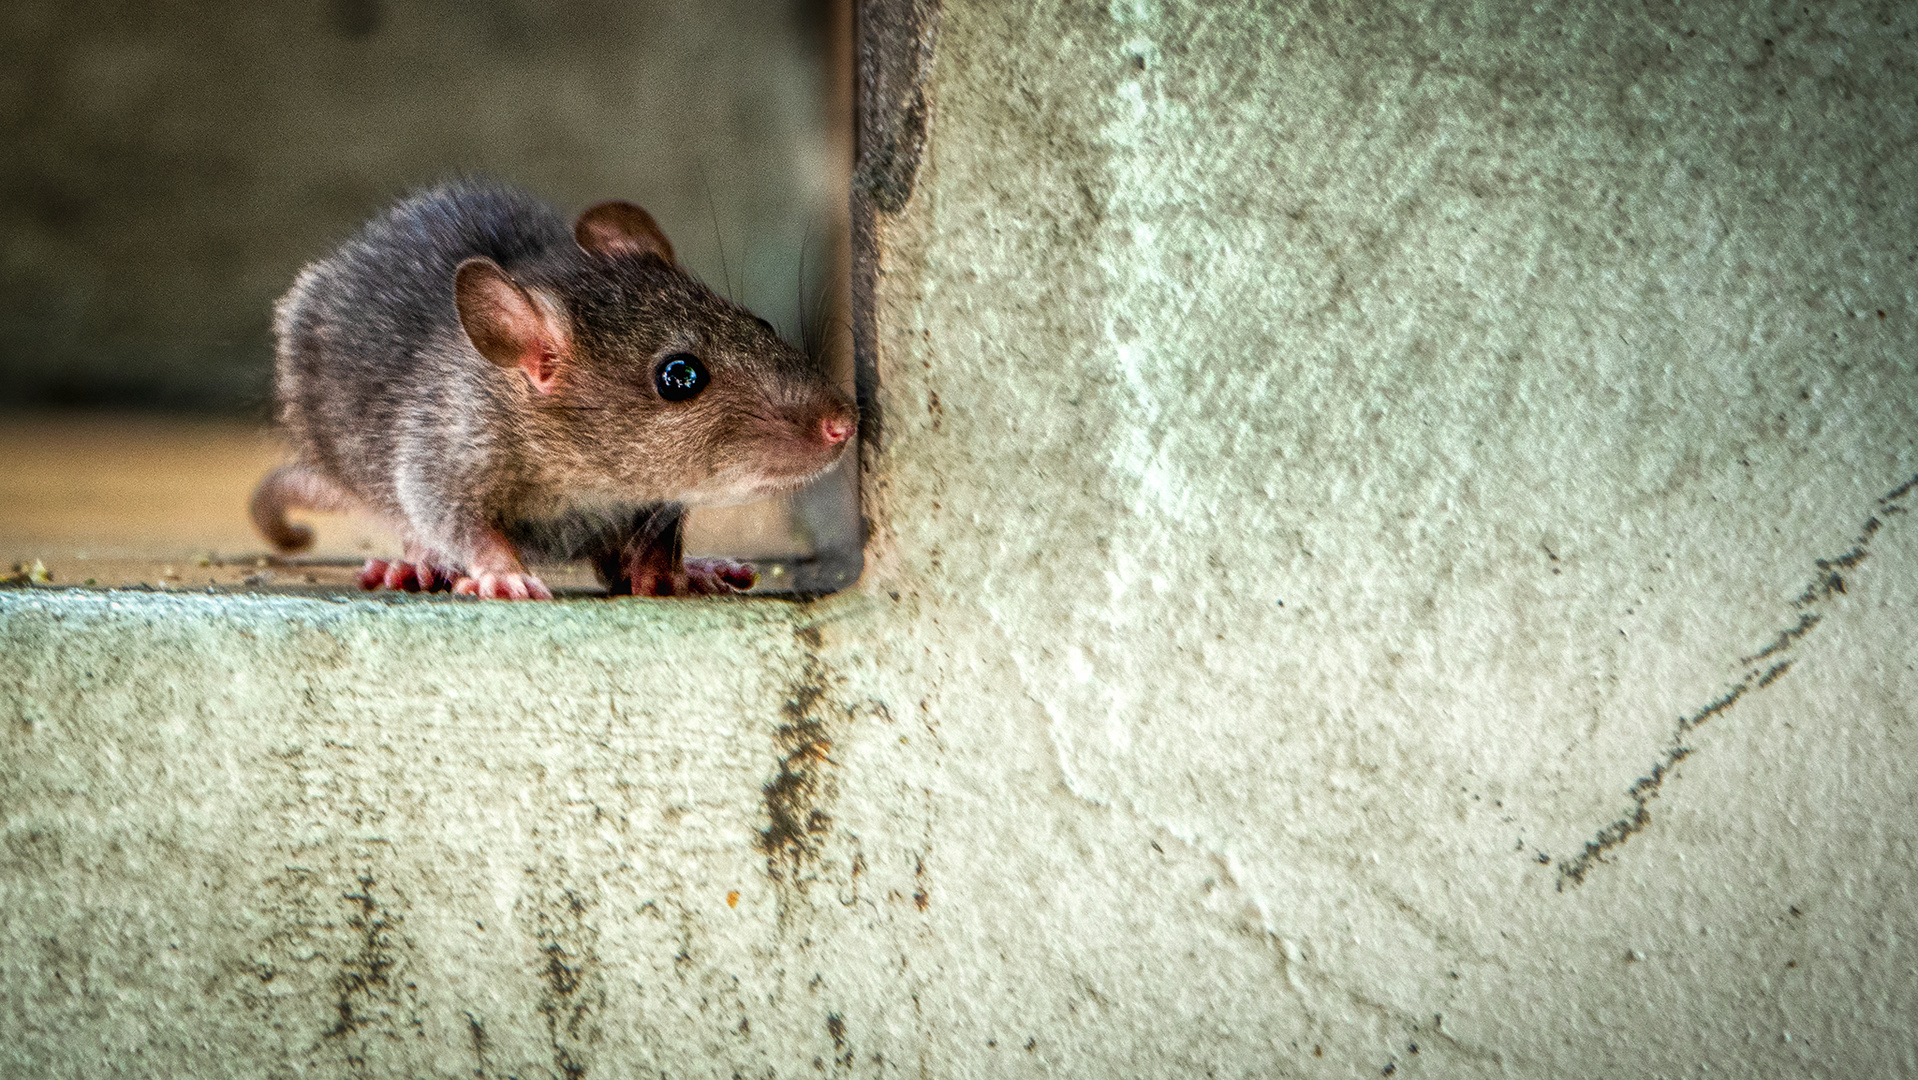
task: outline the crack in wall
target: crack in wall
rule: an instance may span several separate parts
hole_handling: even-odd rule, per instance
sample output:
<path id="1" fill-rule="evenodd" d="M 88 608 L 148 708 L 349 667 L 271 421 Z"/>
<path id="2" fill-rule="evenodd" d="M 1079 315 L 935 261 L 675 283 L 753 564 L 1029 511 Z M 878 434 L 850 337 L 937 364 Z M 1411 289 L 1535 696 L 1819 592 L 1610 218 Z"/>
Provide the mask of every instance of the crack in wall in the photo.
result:
<path id="1" fill-rule="evenodd" d="M 1725 713 L 1750 694 L 1769 687 L 1788 672 L 1795 661 L 1786 657 L 1821 623 L 1825 615 L 1814 608 L 1847 591 L 1843 572 L 1854 569 L 1870 557 L 1870 544 L 1889 518 L 1908 512 L 1902 500 L 1918 487 L 1918 474 L 1876 500 L 1876 511 L 1867 519 L 1847 553 L 1831 558 L 1814 560 L 1817 575 L 1792 604 L 1802 612 L 1794 625 L 1779 632 L 1769 644 L 1738 662 L 1747 672 L 1726 693 L 1689 715 L 1680 717 L 1671 742 L 1651 768 L 1626 791 L 1631 804 L 1621 816 L 1599 830 L 1575 857 L 1558 860 L 1558 891 L 1583 884 L 1592 869 L 1604 860 L 1606 854 L 1648 827 L 1652 819 L 1648 804 L 1657 797 L 1673 769 L 1694 752 L 1686 737 L 1710 720 Z"/>
<path id="2" fill-rule="evenodd" d="M 1505 1052 L 1461 1040 L 1443 1027 L 1443 1014 L 1435 1013 L 1429 1023 L 1406 1013 L 1401 1009 L 1339 984 L 1332 983 L 1355 1009 L 1373 1013 L 1381 1024 L 1396 1027 L 1401 1037 L 1409 1037 L 1403 1052 L 1415 1057 L 1421 1053 L 1417 1040 L 1424 1037 L 1430 1046 L 1435 1041 L 1463 1059 L 1502 1070 L 1508 1065 Z M 1389 1076 L 1396 1074 L 1402 1058 L 1393 1053 L 1379 1070 L 1380 1075 Z M 1313 1022 L 1323 1024 L 1323 1019 L 1315 1015 Z"/>
<path id="3" fill-rule="evenodd" d="M 483 1021 L 471 1011 L 462 1012 L 468 1024 L 471 1048 L 475 1059 L 475 1068 L 472 1075 L 480 1080 L 484 1080 L 488 1073 L 487 1059 L 490 1049 L 490 1040 L 485 1030 Z"/>

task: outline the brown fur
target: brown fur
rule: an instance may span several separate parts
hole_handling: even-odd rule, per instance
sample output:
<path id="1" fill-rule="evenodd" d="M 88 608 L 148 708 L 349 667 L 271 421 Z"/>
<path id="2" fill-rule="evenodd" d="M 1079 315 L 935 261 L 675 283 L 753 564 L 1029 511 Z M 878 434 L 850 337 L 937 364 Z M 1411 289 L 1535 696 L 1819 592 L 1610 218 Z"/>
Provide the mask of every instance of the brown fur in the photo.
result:
<path id="1" fill-rule="evenodd" d="M 767 323 L 720 297 L 670 262 L 671 248 L 646 212 L 625 204 L 601 204 L 570 227 L 555 212 L 510 187 L 471 181 L 443 186 L 400 202 L 336 252 L 304 269 L 276 310 L 276 385 L 282 421 L 299 463 L 268 475 L 253 499 L 254 519 L 267 539 L 289 551 L 310 542 L 311 531 L 285 521 L 286 510 L 363 508 L 396 525 L 413 556 L 450 572 L 518 573 L 520 556 L 596 561 L 628 548 L 661 507 L 743 502 L 797 487 L 836 461 L 853 418 L 851 403 L 811 359 L 780 340 Z M 666 357 L 695 354 L 710 372 L 710 383 L 690 401 L 669 402 L 655 389 L 654 374 Z"/>

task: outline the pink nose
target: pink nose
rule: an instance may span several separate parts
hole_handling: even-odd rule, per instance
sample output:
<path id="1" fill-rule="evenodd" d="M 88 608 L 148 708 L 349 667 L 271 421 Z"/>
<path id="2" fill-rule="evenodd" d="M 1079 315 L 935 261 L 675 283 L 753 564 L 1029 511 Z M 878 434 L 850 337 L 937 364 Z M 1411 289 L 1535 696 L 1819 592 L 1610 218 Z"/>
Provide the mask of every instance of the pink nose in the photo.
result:
<path id="1" fill-rule="evenodd" d="M 828 445 L 837 445 L 845 442 L 851 437 L 855 429 L 854 419 L 846 415 L 829 415 L 821 420 L 819 430 L 821 439 Z"/>

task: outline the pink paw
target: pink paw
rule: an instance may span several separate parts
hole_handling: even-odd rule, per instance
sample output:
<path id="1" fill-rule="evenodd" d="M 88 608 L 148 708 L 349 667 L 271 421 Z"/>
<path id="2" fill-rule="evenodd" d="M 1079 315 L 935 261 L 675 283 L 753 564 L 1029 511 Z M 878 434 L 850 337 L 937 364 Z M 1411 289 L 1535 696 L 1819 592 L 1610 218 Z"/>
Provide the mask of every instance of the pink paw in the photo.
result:
<path id="1" fill-rule="evenodd" d="M 366 590 L 384 590 L 415 592 L 432 592 L 441 591 L 452 586 L 454 578 L 446 571 L 426 563 L 417 563 L 399 560 L 368 559 L 358 577 L 359 585 Z"/>
<path id="2" fill-rule="evenodd" d="M 470 595 L 482 598 L 521 600 L 529 599 L 552 600 L 554 594 L 533 574 L 511 573 L 498 574 L 483 573 L 476 577 L 461 577 L 452 584 L 452 591 L 457 594 Z"/>
<path id="3" fill-rule="evenodd" d="M 696 595 L 728 595 L 747 590 L 756 585 L 759 575 L 752 564 L 736 560 L 721 558 L 701 558 L 684 560 L 690 591 Z"/>
<path id="4" fill-rule="evenodd" d="M 685 559 L 678 574 L 653 566 L 638 566 L 631 570 L 631 595 L 657 597 L 717 595 L 731 595 L 752 587 L 758 581 L 758 574 L 750 564 L 734 560 L 717 558 Z"/>

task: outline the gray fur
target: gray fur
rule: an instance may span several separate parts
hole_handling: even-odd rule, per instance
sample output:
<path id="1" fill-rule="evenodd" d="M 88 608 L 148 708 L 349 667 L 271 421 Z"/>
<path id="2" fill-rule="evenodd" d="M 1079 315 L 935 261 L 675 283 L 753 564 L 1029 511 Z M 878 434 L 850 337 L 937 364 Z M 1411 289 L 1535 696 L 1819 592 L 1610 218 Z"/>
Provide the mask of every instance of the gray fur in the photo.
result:
<path id="1" fill-rule="evenodd" d="M 283 426 L 311 483 L 262 485 L 255 513 L 271 540 L 295 535 L 275 513 L 314 503 L 300 499 L 301 490 L 337 490 L 399 529 L 408 546 L 456 572 L 467 568 L 487 533 L 508 535 L 527 557 L 599 558 L 632 539 L 633 522 L 661 504 L 733 503 L 794 488 L 832 463 L 841 449 L 814 436 L 824 417 L 851 416 L 850 403 L 813 361 L 779 339 L 770 326 L 656 256 L 609 255 L 583 250 L 561 215 L 522 192 L 490 181 L 461 180 L 411 196 L 370 222 L 335 253 L 306 267 L 276 309 L 276 387 Z M 552 395 L 539 394 L 523 371 L 489 362 L 470 342 L 455 302 L 454 275 L 463 260 L 490 257 L 522 288 L 562 312 L 571 344 Z M 652 374 L 663 356 L 692 351 L 708 366 L 712 383 L 690 402 L 667 402 L 654 390 Z"/>

